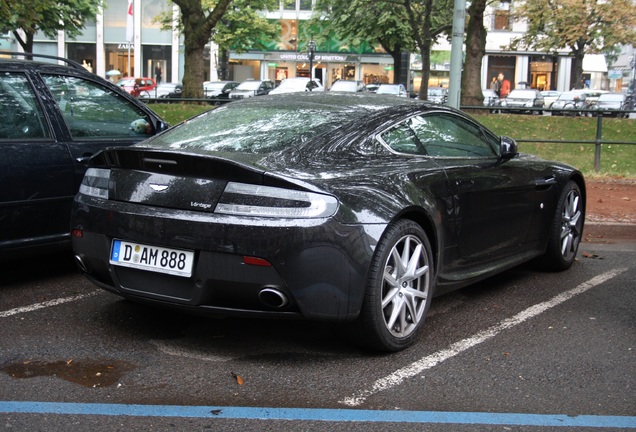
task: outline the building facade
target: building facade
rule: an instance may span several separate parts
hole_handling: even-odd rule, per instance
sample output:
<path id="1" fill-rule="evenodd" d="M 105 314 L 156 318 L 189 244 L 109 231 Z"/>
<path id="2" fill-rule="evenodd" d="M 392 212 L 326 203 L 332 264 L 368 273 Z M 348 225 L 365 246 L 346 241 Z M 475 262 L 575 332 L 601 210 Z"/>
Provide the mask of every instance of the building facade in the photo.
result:
<path id="1" fill-rule="evenodd" d="M 170 31 L 162 30 L 155 18 L 161 14 L 172 14 L 176 19 L 179 9 L 165 0 L 133 0 L 133 29 L 131 41 L 127 41 L 128 0 L 106 0 L 104 8 L 95 21 L 86 23 L 84 32 L 74 40 L 67 39 L 62 31 L 54 41 L 38 33 L 35 39 L 34 52 L 65 57 L 78 61 L 97 74 L 105 77 L 136 76 L 152 77 L 160 81 L 181 82 L 183 75 L 183 39 L 176 28 Z M 285 78 L 311 75 L 320 79 L 327 88 L 338 79 L 355 79 L 370 83 L 388 83 L 394 81 L 393 59 L 380 48 L 364 44 L 353 48 L 332 37 L 318 44 L 313 63 L 313 70 L 309 72 L 309 59 L 306 48 L 307 44 L 320 29 L 310 28 L 308 22 L 312 12 L 312 0 L 282 0 L 278 10 L 267 12 L 266 17 L 280 24 L 280 38 L 267 42 L 267 49 L 239 53 L 230 51 L 229 64 L 229 78 L 240 82 L 248 78 L 267 79 L 278 82 Z M 511 40 L 525 32 L 525 24 L 510 19 L 510 1 L 498 1 L 488 6 L 484 19 L 487 35 L 486 55 L 482 63 L 482 84 L 485 89 L 494 76 L 502 72 L 515 88 L 519 86 L 563 91 L 584 86 L 604 90 L 625 87 L 631 72 L 623 67 L 620 78 L 615 73 L 609 78 L 604 56 L 586 56 L 584 63 L 584 83 L 572 83 L 572 59 L 566 49 L 551 56 L 545 53 L 524 51 L 514 52 L 505 49 Z M 441 40 L 433 47 L 429 85 L 447 87 L 450 67 L 450 44 Z M 206 68 L 206 79 L 217 80 L 220 67 L 219 53 L 213 43 L 205 52 Z M 417 56 L 412 56 L 408 84 L 412 91 L 417 91 L 421 81 Z M 18 50 L 18 45 L 8 34 L 0 41 L 4 49 Z"/>

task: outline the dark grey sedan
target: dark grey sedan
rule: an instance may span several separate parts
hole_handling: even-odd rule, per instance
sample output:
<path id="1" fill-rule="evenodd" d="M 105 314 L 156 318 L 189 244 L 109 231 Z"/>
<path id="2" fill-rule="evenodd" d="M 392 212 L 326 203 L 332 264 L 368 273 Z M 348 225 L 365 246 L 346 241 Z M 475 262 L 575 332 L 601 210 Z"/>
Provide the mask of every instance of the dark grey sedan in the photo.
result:
<path id="1" fill-rule="evenodd" d="M 347 323 L 343 328 L 356 342 L 379 350 L 396 351 L 411 345 L 424 322 L 433 296 L 483 279 L 536 257 L 550 269 L 563 270 L 572 266 L 581 239 L 585 214 L 585 184 L 582 174 L 572 167 L 519 154 L 512 138 L 499 137 L 461 112 L 436 104 L 377 94 L 307 93 L 252 98 L 220 107 L 133 147 L 106 150 L 94 157 L 75 201 L 73 216 L 74 249 L 78 264 L 88 278 L 101 287 L 129 299 L 202 314 L 307 319 Z"/>
<path id="2" fill-rule="evenodd" d="M 79 188 L 90 156 L 109 146 L 127 146 L 153 135 L 168 126 L 142 103 L 117 86 L 87 71 L 80 65 L 74 62 L 42 55 L 29 55 L 46 59 L 49 63 L 13 58 L 0 59 L 0 230 L 0 258 L 14 257 L 22 253 L 39 252 L 60 247 L 70 249 L 70 214 L 72 201 Z M 64 66 L 57 64 L 58 60 L 69 62 Z"/>

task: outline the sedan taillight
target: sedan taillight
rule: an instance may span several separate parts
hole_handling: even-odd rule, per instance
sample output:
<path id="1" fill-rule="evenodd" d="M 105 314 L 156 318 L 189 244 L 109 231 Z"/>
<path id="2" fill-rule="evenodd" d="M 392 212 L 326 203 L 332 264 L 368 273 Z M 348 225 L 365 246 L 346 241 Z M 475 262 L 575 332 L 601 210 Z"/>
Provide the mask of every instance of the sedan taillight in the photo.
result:
<path id="1" fill-rule="evenodd" d="M 322 194 L 267 186 L 229 182 L 226 187 L 215 209 L 215 213 L 249 216 L 254 216 L 278 218 L 322 218 L 332 216 L 337 210 L 338 202 L 333 196 Z"/>
<path id="2" fill-rule="evenodd" d="M 79 192 L 85 195 L 91 196 L 104 199 L 108 199 L 109 197 L 108 191 L 110 176 L 110 169 L 93 168 L 89 168 L 86 172 L 79 189 Z"/>

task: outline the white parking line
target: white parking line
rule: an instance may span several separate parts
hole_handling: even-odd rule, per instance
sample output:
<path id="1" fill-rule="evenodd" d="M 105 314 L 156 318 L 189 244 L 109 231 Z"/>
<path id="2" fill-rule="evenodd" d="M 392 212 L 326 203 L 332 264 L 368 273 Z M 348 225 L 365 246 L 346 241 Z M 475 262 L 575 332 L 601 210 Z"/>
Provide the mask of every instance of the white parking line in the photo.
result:
<path id="1" fill-rule="evenodd" d="M 549 300 L 530 307 L 514 316 L 468 338 L 454 343 L 450 347 L 427 356 L 376 381 L 371 388 L 358 391 L 352 396 L 342 399 L 339 403 L 349 406 L 358 406 L 364 403 L 369 396 L 388 390 L 399 385 L 404 381 L 417 375 L 483 342 L 493 338 L 503 331 L 522 323 L 548 310 L 613 278 L 627 270 L 626 268 L 612 270 L 597 276 L 571 290 L 562 293 Z"/>
<path id="2" fill-rule="evenodd" d="M 5 311 L 0 311 L 0 318 L 4 318 L 22 313 L 26 313 L 45 308 L 62 304 L 80 300 L 90 297 L 103 292 L 98 290 L 85 294 L 56 299 L 44 302 L 34 304 L 27 306 L 12 309 Z"/>

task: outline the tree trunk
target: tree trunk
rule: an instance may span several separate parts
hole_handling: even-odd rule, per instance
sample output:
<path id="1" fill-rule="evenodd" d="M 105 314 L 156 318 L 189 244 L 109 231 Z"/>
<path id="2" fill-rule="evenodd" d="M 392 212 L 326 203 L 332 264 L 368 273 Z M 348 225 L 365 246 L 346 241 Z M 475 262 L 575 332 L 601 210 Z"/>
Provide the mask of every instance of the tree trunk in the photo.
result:
<path id="1" fill-rule="evenodd" d="M 33 53 L 33 47 L 35 30 L 31 31 L 25 31 L 26 39 L 22 39 L 20 32 L 16 30 L 12 32 L 18 42 L 22 48 L 26 53 Z"/>
<path id="2" fill-rule="evenodd" d="M 481 75 L 482 62 L 485 54 L 486 40 L 487 32 L 483 24 L 484 13 L 486 6 L 486 0 L 474 0 L 468 10 L 469 20 L 467 30 L 466 43 L 466 54 L 462 77 L 461 88 L 461 105 L 472 106 L 482 106 L 484 97 L 482 92 Z"/>
<path id="3" fill-rule="evenodd" d="M 571 86 L 570 84 L 571 89 L 580 89 L 584 88 L 583 75 L 583 58 L 585 54 L 585 46 L 579 43 L 576 47 L 572 47 L 572 51 L 574 55 L 572 63 Z"/>
<path id="4" fill-rule="evenodd" d="M 185 51 L 184 58 L 183 98 L 203 98 L 204 66 L 204 54 L 205 46 L 209 41 L 211 37 L 212 31 L 227 9 L 232 0 L 219 0 L 213 11 L 207 17 L 203 9 L 201 0 L 173 0 L 179 6 L 181 13 L 181 19 L 183 26 L 183 31 Z"/>
<path id="5" fill-rule="evenodd" d="M 424 38 L 420 46 L 420 53 L 422 62 L 421 75 L 421 83 L 418 95 L 419 100 L 428 100 L 428 85 L 430 74 L 430 59 L 431 47 L 432 43 L 430 38 Z"/>

